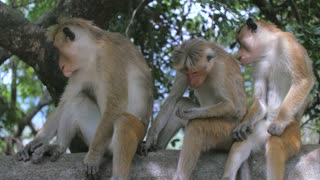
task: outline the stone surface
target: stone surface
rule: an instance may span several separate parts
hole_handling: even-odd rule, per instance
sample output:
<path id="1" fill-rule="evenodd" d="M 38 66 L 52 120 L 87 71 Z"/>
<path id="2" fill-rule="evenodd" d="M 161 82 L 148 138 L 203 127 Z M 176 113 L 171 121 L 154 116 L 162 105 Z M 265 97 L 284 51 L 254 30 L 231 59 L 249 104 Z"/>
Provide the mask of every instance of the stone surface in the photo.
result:
<path id="1" fill-rule="evenodd" d="M 56 162 L 51 162 L 47 159 L 40 163 L 35 165 L 30 162 L 19 162 L 15 160 L 15 157 L 9 156 L 0 157 L 0 179 L 9 180 L 42 180 L 46 179 L 59 180 L 79 180 L 86 179 L 85 173 L 83 171 L 83 165 L 82 163 L 85 153 L 78 153 L 76 154 L 67 154 L 63 156 Z M 131 179 L 141 180 L 148 179 L 172 179 L 172 176 L 177 166 L 179 151 L 170 150 L 166 150 L 153 153 L 149 153 L 148 157 L 136 156 L 133 162 L 131 170 Z M 288 180 L 320 180 L 320 145 L 304 145 L 300 154 L 294 157 L 287 163 L 286 178 Z M 193 174 L 193 179 L 197 180 L 208 179 L 214 180 L 220 178 L 223 172 L 224 164 L 227 156 L 227 152 L 210 152 L 202 155 Z M 262 153 L 257 153 L 250 158 L 249 165 L 251 170 L 252 180 L 261 180 L 265 179 L 264 168 L 265 170 L 265 159 Z M 111 158 L 106 158 L 103 167 L 102 165 L 101 179 L 109 179 L 111 175 Z"/>

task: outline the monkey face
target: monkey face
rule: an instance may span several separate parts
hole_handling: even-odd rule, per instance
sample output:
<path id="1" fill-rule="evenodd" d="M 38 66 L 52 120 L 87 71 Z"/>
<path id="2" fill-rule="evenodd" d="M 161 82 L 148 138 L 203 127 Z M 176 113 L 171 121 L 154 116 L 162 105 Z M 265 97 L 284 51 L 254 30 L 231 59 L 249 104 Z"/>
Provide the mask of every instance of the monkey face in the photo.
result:
<path id="1" fill-rule="evenodd" d="M 93 60 L 96 56 L 96 44 L 94 39 L 90 36 L 84 30 L 80 28 L 75 26 L 69 27 L 62 27 L 56 34 L 54 38 L 54 46 L 59 49 L 59 66 L 65 77 L 70 77 L 77 71 L 81 69 L 85 69 L 93 65 Z"/>
<path id="2" fill-rule="evenodd" d="M 193 88 L 197 88 L 201 86 L 205 81 L 214 64 L 214 60 L 216 57 L 216 53 L 213 48 L 212 48 L 202 40 L 193 39 L 188 41 L 184 42 L 181 47 L 173 52 L 173 65 L 176 70 L 186 75 L 188 80 L 189 86 Z"/>
<path id="3" fill-rule="evenodd" d="M 270 33 L 268 28 L 266 28 L 264 24 L 260 22 L 254 22 L 250 17 L 247 21 L 247 24 L 242 27 L 237 37 L 237 41 L 240 45 L 239 50 L 236 57 L 240 62 L 243 65 L 251 64 L 260 60 L 267 55 L 268 51 L 276 45 L 276 41 L 275 36 L 271 33 Z"/>
<path id="4" fill-rule="evenodd" d="M 256 57 L 257 53 L 255 52 L 258 50 L 256 46 L 257 39 L 256 34 L 257 32 L 251 30 L 248 26 L 244 26 L 238 35 L 237 41 L 239 44 L 240 45 L 239 50 L 236 57 L 240 62 L 242 65 L 246 65 L 255 62 L 255 59 L 256 61 L 258 57 Z"/>

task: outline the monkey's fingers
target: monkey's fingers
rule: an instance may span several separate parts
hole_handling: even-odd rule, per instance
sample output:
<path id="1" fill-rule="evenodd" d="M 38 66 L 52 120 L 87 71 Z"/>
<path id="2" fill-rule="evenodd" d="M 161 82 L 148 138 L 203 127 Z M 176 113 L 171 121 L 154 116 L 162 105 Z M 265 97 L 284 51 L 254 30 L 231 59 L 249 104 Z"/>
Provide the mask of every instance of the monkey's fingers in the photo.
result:
<path id="1" fill-rule="evenodd" d="M 29 149 L 25 148 L 24 149 L 19 152 L 18 152 L 16 156 L 18 161 L 23 161 L 21 160 L 26 161 L 30 160 Z"/>
<path id="2" fill-rule="evenodd" d="M 147 147 L 146 146 L 146 142 L 145 141 L 141 143 L 140 143 L 137 149 L 137 154 L 141 156 L 147 156 L 148 155 L 148 151 L 149 151 Z"/>
<path id="3" fill-rule="evenodd" d="M 55 161 L 59 159 L 64 152 L 58 145 L 54 146 L 53 146 L 50 151 L 50 155 L 51 155 L 50 161 L 54 162 Z"/>
<path id="4" fill-rule="evenodd" d="M 285 125 L 278 123 L 272 123 L 268 128 L 268 133 L 273 136 L 280 136 L 283 132 L 285 128 Z"/>
<path id="5" fill-rule="evenodd" d="M 187 115 L 188 111 L 184 110 L 180 108 L 177 108 L 176 112 L 176 116 L 183 120 L 189 120 L 188 116 Z"/>
<path id="6" fill-rule="evenodd" d="M 245 130 L 241 128 L 242 129 L 237 130 L 235 133 L 235 137 L 236 141 L 242 141 L 246 139 L 247 139 L 247 135 Z"/>
<path id="7" fill-rule="evenodd" d="M 37 142 L 33 144 L 31 144 L 30 151 L 33 152 L 38 148 L 42 146 L 44 144 L 41 142 Z"/>
<path id="8" fill-rule="evenodd" d="M 35 150 L 32 155 L 31 162 L 32 160 L 32 163 L 36 164 L 40 163 L 43 159 L 46 153 L 49 152 L 50 149 L 50 145 L 43 145 L 36 149 Z"/>
<path id="9" fill-rule="evenodd" d="M 86 156 L 84 160 L 84 164 L 87 177 L 93 179 L 91 178 L 96 179 L 98 175 L 101 159 L 102 157 L 95 156 L 89 153 L 91 152 L 89 151 Z"/>
<path id="10" fill-rule="evenodd" d="M 86 176 L 90 179 L 98 179 L 99 166 L 97 165 L 90 165 L 86 164 L 85 166 Z"/>

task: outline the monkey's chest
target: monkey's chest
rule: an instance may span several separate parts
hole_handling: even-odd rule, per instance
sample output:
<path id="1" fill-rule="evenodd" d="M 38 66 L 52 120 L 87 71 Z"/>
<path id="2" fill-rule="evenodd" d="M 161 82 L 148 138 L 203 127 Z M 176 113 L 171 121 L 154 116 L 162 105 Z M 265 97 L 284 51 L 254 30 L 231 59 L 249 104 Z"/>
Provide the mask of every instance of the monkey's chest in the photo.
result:
<path id="1" fill-rule="evenodd" d="M 217 93 L 217 91 L 215 91 L 210 88 L 203 88 L 195 90 L 195 94 L 199 102 L 201 107 L 211 106 L 213 104 L 219 103 L 218 102 L 220 98 L 218 97 L 220 97 Z"/>

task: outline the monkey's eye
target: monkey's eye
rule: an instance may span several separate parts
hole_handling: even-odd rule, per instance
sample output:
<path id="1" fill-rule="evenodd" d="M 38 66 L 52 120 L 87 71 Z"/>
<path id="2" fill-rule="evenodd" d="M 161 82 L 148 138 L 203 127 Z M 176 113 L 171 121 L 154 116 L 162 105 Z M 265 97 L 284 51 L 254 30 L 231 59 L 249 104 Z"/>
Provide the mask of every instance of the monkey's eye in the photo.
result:
<path id="1" fill-rule="evenodd" d="M 215 56 L 213 55 L 207 55 L 207 61 L 211 61 Z"/>

